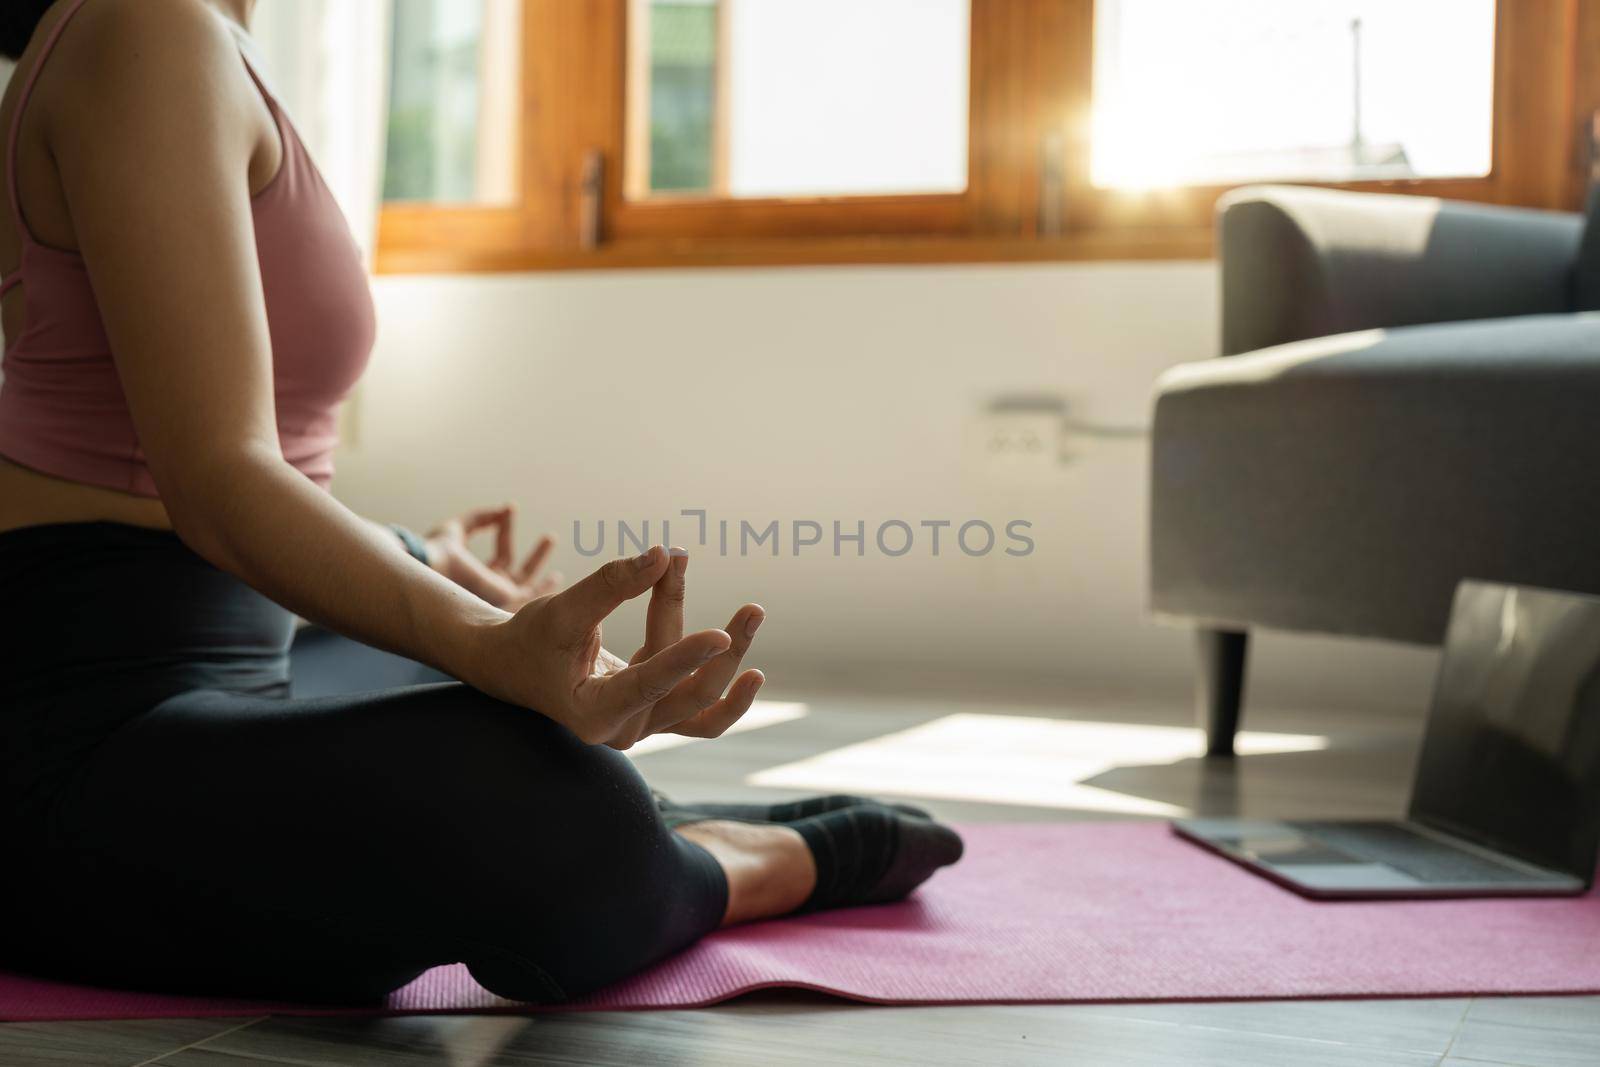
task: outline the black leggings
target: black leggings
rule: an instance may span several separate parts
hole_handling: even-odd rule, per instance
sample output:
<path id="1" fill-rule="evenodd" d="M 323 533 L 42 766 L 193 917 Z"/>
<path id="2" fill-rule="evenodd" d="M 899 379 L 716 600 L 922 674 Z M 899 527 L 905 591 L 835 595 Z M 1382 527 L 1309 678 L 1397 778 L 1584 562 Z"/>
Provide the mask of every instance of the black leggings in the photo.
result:
<path id="1" fill-rule="evenodd" d="M 624 755 L 586 744 L 544 716 L 498 702 L 456 682 L 395 685 L 421 668 L 325 633 L 306 632 L 288 656 L 289 619 L 282 610 L 188 552 L 174 536 L 107 523 L 30 528 L 1 535 L 0 731 L 9 871 L 0 887 L 9 918 L 0 927 L 0 965 L 82 981 L 149 989 L 339 1002 L 373 1001 L 434 965 L 464 961 L 483 986 L 513 999 L 555 1003 L 620 979 L 686 946 L 717 926 L 726 905 L 726 878 L 708 853 L 665 828 L 644 782 Z"/>

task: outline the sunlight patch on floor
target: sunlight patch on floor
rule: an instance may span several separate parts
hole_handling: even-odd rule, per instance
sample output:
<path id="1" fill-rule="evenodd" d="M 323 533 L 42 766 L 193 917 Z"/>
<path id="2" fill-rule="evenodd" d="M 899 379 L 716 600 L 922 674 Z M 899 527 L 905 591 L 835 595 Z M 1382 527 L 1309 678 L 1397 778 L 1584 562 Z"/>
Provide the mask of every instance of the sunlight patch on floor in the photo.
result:
<path id="1" fill-rule="evenodd" d="M 748 785 L 825 792 L 861 792 L 1178 818 L 1190 814 L 1187 809 L 1082 783 L 1116 767 L 1173 763 L 1203 755 L 1204 737 L 1196 728 L 963 713 L 761 771 L 746 778 Z M 1325 736 L 1244 731 L 1237 736 L 1236 749 L 1242 755 L 1305 752 L 1327 748 L 1330 740 Z"/>
<path id="2" fill-rule="evenodd" d="M 804 702 L 780 702 L 756 701 L 741 719 L 730 728 L 724 736 L 772 726 L 802 718 L 807 714 L 808 708 Z M 664 733 L 652 735 L 641 740 L 625 753 L 630 756 L 638 756 L 676 748 L 705 739 Z"/>

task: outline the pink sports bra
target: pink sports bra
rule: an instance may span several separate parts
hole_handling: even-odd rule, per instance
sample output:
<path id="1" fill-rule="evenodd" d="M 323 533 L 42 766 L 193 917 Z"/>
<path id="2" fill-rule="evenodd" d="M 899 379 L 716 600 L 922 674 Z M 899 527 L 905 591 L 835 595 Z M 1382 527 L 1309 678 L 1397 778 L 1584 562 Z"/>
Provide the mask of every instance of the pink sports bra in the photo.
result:
<path id="1" fill-rule="evenodd" d="M 137 438 L 82 256 L 35 241 L 22 214 L 17 181 L 17 150 L 22 116 L 41 71 L 65 28 L 86 0 L 73 0 L 44 43 L 39 57 L 20 92 L 7 143 L 9 198 L 21 246 L 20 266 L 0 285 L 0 294 L 20 285 L 25 306 L 25 329 L 6 343 L 0 387 L 0 455 L 38 472 L 73 481 L 150 497 L 158 496 Z M 284 459 L 325 488 L 332 476 L 338 407 L 365 367 L 376 331 L 369 285 L 347 222 L 280 106 L 244 58 L 245 65 L 270 110 L 283 145 L 280 171 L 252 200 L 255 234 L 272 348 L 278 430 Z"/>

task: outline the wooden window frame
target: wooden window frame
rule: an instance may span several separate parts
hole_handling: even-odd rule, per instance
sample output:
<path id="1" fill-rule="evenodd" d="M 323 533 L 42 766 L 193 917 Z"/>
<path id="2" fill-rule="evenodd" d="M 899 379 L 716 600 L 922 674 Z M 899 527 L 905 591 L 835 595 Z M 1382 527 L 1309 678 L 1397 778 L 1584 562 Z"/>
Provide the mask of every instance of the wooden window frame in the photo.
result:
<path id="1" fill-rule="evenodd" d="M 377 265 L 380 272 L 510 271 L 620 267 L 886 262 L 1205 258 L 1212 254 L 1212 219 L 1217 201 L 1232 185 L 1140 192 L 1096 188 L 1088 174 L 1094 0 L 972 0 L 968 188 L 956 194 L 730 199 L 684 196 L 629 199 L 624 180 L 629 82 L 637 92 L 637 69 L 630 78 L 627 27 L 630 0 L 523 0 L 521 199 L 506 208 L 390 203 L 380 213 Z M 1572 210 L 1581 201 L 1588 161 L 1584 118 L 1600 108 L 1600 72 L 1577 59 L 1600 52 L 1600 0 L 1497 0 L 1492 168 L 1486 177 L 1296 183 Z"/>

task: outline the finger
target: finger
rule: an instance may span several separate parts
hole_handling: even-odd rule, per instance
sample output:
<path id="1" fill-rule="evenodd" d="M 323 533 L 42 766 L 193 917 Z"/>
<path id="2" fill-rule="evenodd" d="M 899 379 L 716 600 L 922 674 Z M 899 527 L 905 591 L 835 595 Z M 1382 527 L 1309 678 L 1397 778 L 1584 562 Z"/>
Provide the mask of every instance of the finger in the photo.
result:
<path id="1" fill-rule="evenodd" d="M 647 610 L 644 646 L 639 649 L 631 663 L 646 659 L 680 639 L 683 633 L 688 554 L 683 548 L 669 548 L 669 566 L 653 587 Z"/>
<path id="2" fill-rule="evenodd" d="M 563 574 L 557 570 L 539 578 L 533 585 L 532 592 L 534 599 L 552 594 L 560 588 L 563 582 Z"/>
<path id="3" fill-rule="evenodd" d="M 636 598 L 651 588 L 667 568 L 668 554 L 659 546 L 655 546 L 635 558 L 613 560 L 558 595 L 551 602 L 555 618 L 573 634 L 587 633 L 624 602 Z"/>
<path id="4" fill-rule="evenodd" d="M 455 521 L 459 522 L 465 533 L 469 535 L 502 522 L 514 510 L 510 503 L 497 506 L 471 510 L 462 515 Z"/>
<path id="5" fill-rule="evenodd" d="M 494 555 L 490 562 L 490 566 L 503 570 L 510 568 L 512 552 L 512 525 L 515 507 L 508 503 L 497 507 L 476 509 L 465 514 L 455 521 L 460 526 L 462 538 L 469 538 L 480 531 L 491 528 L 495 529 L 496 541 Z"/>
<path id="6" fill-rule="evenodd" d="M 624 723 L 617 732 L 611 738 L 604 742 L 608 747 L 621 751 L 627 751 L 640 741 L 645 735 L 637 721 L 637 716 L 634 721 Z"/>
<path id="7" fill-rule="evenodd" d="M 514 545 L 513 540 L 514 506 L 508 503 L 502 507 L 499 517 L 493 523 L 495 531 L 495 547 L 494 554 L 490 561 L 490 566 L 501 573 L 508 573 L 513 564 Z"/>
<path id="8" fill-rule="evenodd" d="M 686 736 L 705 738 L 719 738 L 748 712 L 765 680 L 762 671 L 753 669 L 741 675 L 730 688 L 727 695 L 703 711 L 671 728 L 670 732 Z"/>
<path id="9" fill-rule="evenodd" d="M 720 630 L 709 630 L 690 635 L 646 660 L 628 667 L 612 676 L 589 683 L 597 688 L 596 701 L 601 716 L 620 722 L 631 716 L 646 713 L 707 661 L 725 651 L 732 644 L 729 635 Z"/>
<path id="10" fill-rule="evenodd" d="M 652 713 L 652 733 L 667 729 L 667 723 L 682 722 L 714 705 L 738 672 L 743 658 L 765 616 L 761 605 L 747 604 L 736 612 L 727 629 L 733 640 L 728 650 L 699 669 L 659 703 Z"/>
<path id="11" fill-rule="evenodd" d="M 765 617 L 764 609 L 755 604 L 747 604 L 738 610 L 728 624 L 727 631 L 733 639 L 728 650 L 708 663 L 674 691 L 664 703 L 685 705 L 661 709 L 673 722 L 686 718 L 685 706 L 692 704 L 695 710 L 708 708 L 719 698 L 737 673 L 742 661 Z"/>
<path id="12" fill-rule="evenodd" d="M 517 573 L 516 580 L 523 584 L 528 584 L 534 577 L 547 560 L 554 548 L 554 538 L 547 534 L 540 537 Z"/>

